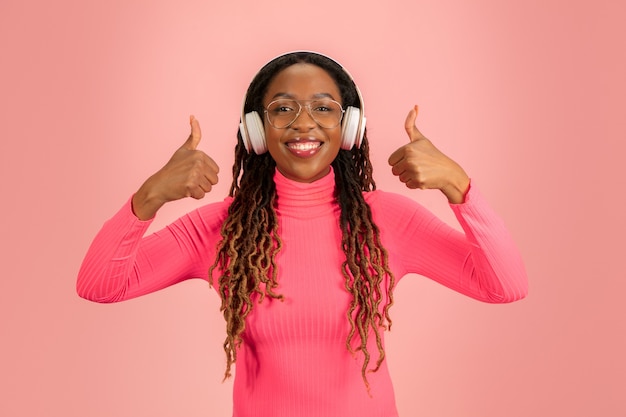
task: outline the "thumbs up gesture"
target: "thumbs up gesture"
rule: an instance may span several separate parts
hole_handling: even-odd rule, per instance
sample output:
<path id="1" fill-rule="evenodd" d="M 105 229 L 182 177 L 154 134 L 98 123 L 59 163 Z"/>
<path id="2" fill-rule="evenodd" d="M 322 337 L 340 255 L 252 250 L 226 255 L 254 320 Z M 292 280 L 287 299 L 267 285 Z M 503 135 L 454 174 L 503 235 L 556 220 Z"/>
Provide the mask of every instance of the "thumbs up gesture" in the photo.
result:
<path id="1" fill-rule="evenodd" d="M 192 115 L 190 118 L 191 132 L 189 136 L 182 146 L 176 150 L 168 162 L 157 172 L 149 178 L 144 183 L 133 197 L 132 204 L 134 213 L 139 219 L 146 220 L 152 218 L 161 206 L 168 202 L 188 197 L 199 199 L 203 198 L 218 181 L 219 166 L 208 155 L 197 149 L 201 139 L 201 132 L 198 120 Z"/>
<path id="2" fill-rule="evenodd" d="M 470 180 L 466 173 L 456 162 L 449 158 L 436 148 L 418 129 L 415 124 L 419 107 L 415 106 L 408 114 L 405 123 L 405 129 L 409 137 L 410 142 L 396 150 L 389 158 L 388 162 L 392 167 L 392 173 L 396 176 L 410 189 L 438 189 L 444 193 L 450 203 L 456 204 L 462 203 L 469 186 Z"/>

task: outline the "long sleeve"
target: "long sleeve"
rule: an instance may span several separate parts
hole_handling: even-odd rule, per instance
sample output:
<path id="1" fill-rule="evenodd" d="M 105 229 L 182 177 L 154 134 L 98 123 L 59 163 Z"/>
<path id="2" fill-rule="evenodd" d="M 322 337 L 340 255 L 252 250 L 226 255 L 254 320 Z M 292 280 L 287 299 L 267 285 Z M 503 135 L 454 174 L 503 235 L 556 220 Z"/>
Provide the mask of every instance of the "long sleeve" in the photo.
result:
<path id="1" fill-rule="evenodd" d="M 371 198 L 375 219 L 380 228 L 384 244 L 390 254 L 390 262 L 399 279 L 409 273 L 416 273 L 432 279 L 456 291 L 482 301 L 493 303 L 504 303 L 519 300 L 527 295 L 528 283 L 523 261 L 515 244 L 500 217 L 493 211 L 473 184 L 464 203 L 450 205 L 463 230 L 459 231 L 444 223 L 419 204 L 403 196 L 381 192 Z"/>
<path id="2" fill-rule="evenodd" d="M 282 301 L 266 297 L 262 303 L 256 303 L 246 320 L 246 329 L 238 353 L 233 396 L 233 415 L 249 417 L 281 416 L 298 417 L 359 415 L 364 417 L 397 416 L 393 388 L 385 361 L 377 372 L 367 374 L 372 396 L 368 394 L 361 375 L 362 359 L 350 353 L 345 344 L 351 327 L 346 316 L 351 300 L 341 269 L 345 256 L 341 249 L 340 210 L 336 201 L 334 176 L 330 175 L 310 184 L 292 181 L 276 173 L 277 212 L 282 248 L 276 258 L 278 287 L 274 290 L 285 297 Z M 520 256 L 503 224 L 473 186 L 465 202 L 451 207 L 463 228 L 461 232 L 447 225 L 413 200 L 400 195 L 378 191 L 365 193 L 384 246 L 389 254 L 389 266 L 398 279 L 409 273 L 421 274 L 469 296 L 489 302 L 509 302 L 523 297 L 527 290 L 526 276 Z M 188 214 L 155 234 L 142 237 L 150 223 L 139 221 L 132 213 L 129 202 L 103 226 L 88 251 L 78 277 L 77 288 L 80 295 L 88 299 L 101 302 L 119 301 L 152 292 L 189 278 L 198 277 L 207 279 L 208 268 L 214 262 L 216 245 L 221 237 L 220 229 L 232 200 L 210 204 Z M 376 351 L 375 336 L 371 332 L 367 341 L 371 353 Z"/>
<path id="3" fill-rule="evenodd" d="M 199 278 L 208 279 L 208 269 L 215 258 L 214 249 L 220 237 L 220 228 L 227 211 L 229 201 L 207 205 L 182 217 L 167 227 L 146 237 L 143 237 L 151 221 L 140 221 L 132 212 L 130 199 L 110 220 L 105 223 L 94 239 L 86 254 L 78 274 L 76 288 L 79 295 L 89 300 L 104 303 L 115 302 L 129 299 L 153 292 L 190 278 Z"/>

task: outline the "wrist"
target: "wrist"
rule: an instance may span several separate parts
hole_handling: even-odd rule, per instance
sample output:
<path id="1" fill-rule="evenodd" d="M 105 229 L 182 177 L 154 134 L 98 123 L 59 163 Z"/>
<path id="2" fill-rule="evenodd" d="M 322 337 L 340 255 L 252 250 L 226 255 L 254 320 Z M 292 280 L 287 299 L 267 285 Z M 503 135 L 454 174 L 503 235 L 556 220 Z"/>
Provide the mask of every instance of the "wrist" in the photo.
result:
<path id="1" fill-rule="evenodd" d="M 164 205 L 164 201 L 156 196 L 148 185 L 148 179 L 133 196 L 131 203 L 133 212 L 137 217 L 139 219 L 143 221 L 151 219 L 155 216 L 157 211 Z"/>
<path id="2" fill-rule="evenodd" d="M 463 175 L 451 183 L 447 186 L 441 189 L 441 190 L 447 198 L 450 204 L 461 204 L 465 202 L 465 197 L 469 189 L 470 183 L 470 179 L 467 175 Z"/>

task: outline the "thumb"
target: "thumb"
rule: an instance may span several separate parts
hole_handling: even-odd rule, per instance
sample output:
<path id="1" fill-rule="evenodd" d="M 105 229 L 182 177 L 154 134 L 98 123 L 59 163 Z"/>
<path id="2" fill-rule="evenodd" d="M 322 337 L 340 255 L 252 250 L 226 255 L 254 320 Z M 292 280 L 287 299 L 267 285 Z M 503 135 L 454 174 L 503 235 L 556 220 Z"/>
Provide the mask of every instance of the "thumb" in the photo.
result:
<path id="1" fill-rule="evenodd" d="M 405 129 L 409 137 L 410 142 L 414 142 L 426 138 L 418 129 L 415 124 L 418 112 L 418 107 L 416 104 L 413 109 L 409 112 L 405 121 Z"/>
<path id="2" fill-rule="evenodd" d="M 201 139 L 201 132 L 199 123 L 195 116 L 191 115 L 190 118 L 191 133 L 185 142 L 182 147 L 191 150 L 196 150 Z"/>

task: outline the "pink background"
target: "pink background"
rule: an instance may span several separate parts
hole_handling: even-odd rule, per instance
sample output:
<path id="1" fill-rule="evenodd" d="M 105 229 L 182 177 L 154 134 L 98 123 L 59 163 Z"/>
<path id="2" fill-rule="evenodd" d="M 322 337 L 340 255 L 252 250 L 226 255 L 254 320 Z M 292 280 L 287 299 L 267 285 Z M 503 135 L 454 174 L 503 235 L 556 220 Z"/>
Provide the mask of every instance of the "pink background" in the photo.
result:
<path id="1" fill-rule="evenodd" d="M 155 226 L 159 228 L 200 203 L 222 199 L 226 193 L 242 94 L 258 68 L 273 56 L 292 49 L 312 49 L 334 56 L 352 72 L 364 95 L 379 187 L 413 196 L 448 221 L 453 219 L 438 192 L 407 191 L 391 174 L 385 162 L 389 154 L 407 141 L 403 128 L 404 117 L 414 103 L 420 104 L 419 127 L 433 142 L 463 165 L 509 226 L 525 258 L 531 285 L 530 297 L 516 304 L 493 306 L 470 300 L 417 276 L 404 280 L 397 290 L 394 330 L 388 336 L 389 361 L 401 416 L 473 417 L 562 416 L 626 416 L 626 304 L 624 156 L 626 136 L 626 41 L 623 1 L 390 0 L 365 6 L 362 0 L 304 2 L 290 1 L 42 1 L 2 0 L 0 7 L 0 119 L 2 183 L 0 313 L 1 327 L 0 416 L 230 416 L 232 381 L 222 384 L 224 327 L 215 294 L 201 281 L 187 282 L 156 294 L 115 305 L 96 305 L 80 299 L 74 293 L 75 276 L 90 241 L 101 225 L 186 138 L 188 114 L 196 114 L 205 133 L 200 145 L 222 168 L 221 184 L 203 202 L 187 201 L 171 204 L 161 212 Z"/>

